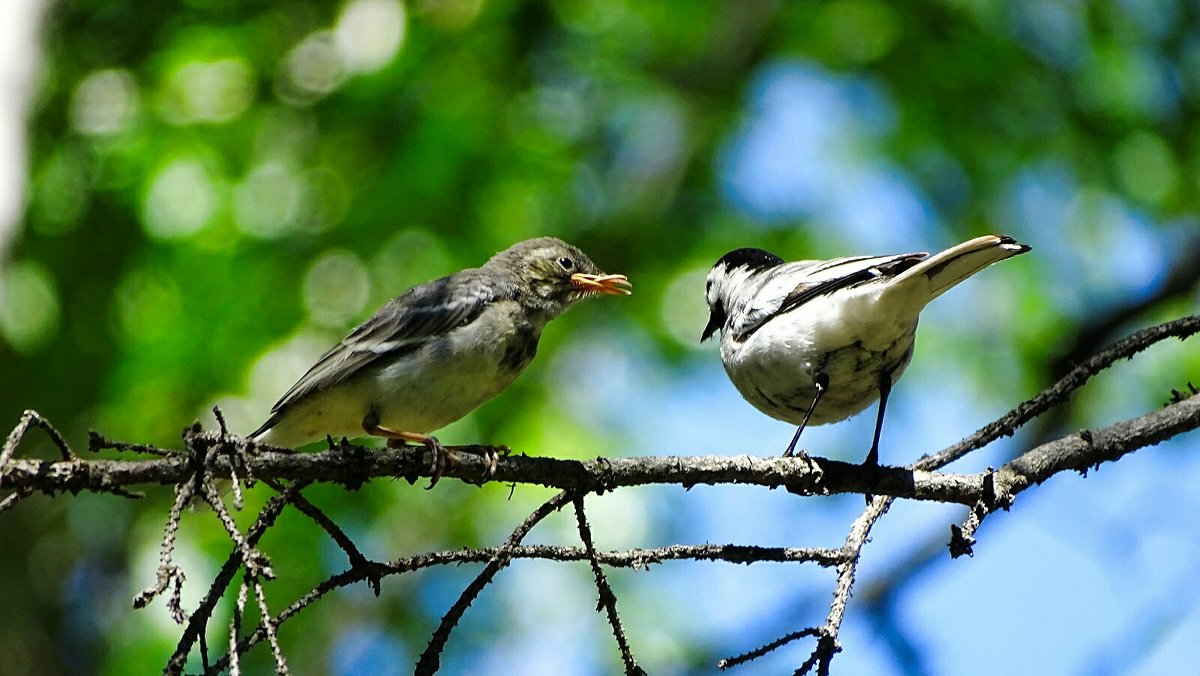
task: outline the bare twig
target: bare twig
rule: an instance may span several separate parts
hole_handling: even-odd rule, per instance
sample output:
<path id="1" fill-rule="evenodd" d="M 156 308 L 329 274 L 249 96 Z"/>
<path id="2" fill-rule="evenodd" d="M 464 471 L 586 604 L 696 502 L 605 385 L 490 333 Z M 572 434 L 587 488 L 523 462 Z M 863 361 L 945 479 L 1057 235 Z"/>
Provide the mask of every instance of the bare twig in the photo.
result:
<path id="1" fill-rule="evenodd" d="M 241 558 L 242 562 L 253 576 L 274 577 L 269 560 L 263 553 L 252 546 L 238 528 L 232 516 L 227 509 L 214 482 L 208 476 L 203 479 L 205 501 L 211 506 L 230 538 L 241 552 Z"/>
<path id="2" fill-rule="evenodd" d="M 10 509 L 27 497 L 32 494 L 32 489 L 24 488 L 16 490 L 7 496 L 0 500 L 0 514 L 2 514 Z"/>
<path id="3" fill-rule="evenodd" d="M 497 482 L 535 484 L 585 491 L 598 484 L 606 489 L 657 484 L 673 484 L 689 487 L 699 484 L 739 484 L 772 487 L 784 486 L 799 494 L 861 493 L 973 506 L 984 496 L 981 475 L 941 474 L 922 467 L 949 462 L 959 456 L 938 454 L 917 463 L 917 468 L 883 467 L 876 469 L 814 456 L 808 461 L 778 457 L 734 456 L 654 456 L 634 458 L 607 458 L 585 462 L 541 457 L 517 456 L 499 459 L 495 478 Z M 185 481 L 194 474 L 185 456 L 142 461 L 80 460 L 51 463 L 12 459 L 6 477 L 9 488 L 48 491 L 92 490 L 112 493 L 114 486 Z M 411 467 L 411 451 L 382 449 L 365 453 L 369 467 L 348 463 L 342 451 L 296 454 L 264 453 L 246 460 L 257 476 L 298 481 L 343 481 L 362 476 L 364 470 L 374 476 L 404 476 Z M 465 453 L 448 465 L 445 474 L 476 484 L 484 468 L 483 460 Z M 1135 421 L 1118 422 L 1108 429 L 1132 443 L 1146 445 L 1161 439 L 1153 430 L 1138 426 L 1122 432 Z M 229 476 L 228 458 L 220 455 L 211 458 L 211 476 Z M 1200 421 L 1188 416 L 1170 429 L 1172 435 L 1200 427 Z"/>
<path id="4" fill-rule="evenodd" d="M 954 530 L 950 546 L 952 555 L 970 554 L 975 532 L 984 518 L 998 509 L 1009 509 L 1018 494 L 1058 473 L 1072 470 L 1082 473 L 1106 461 L 1113 461 L 1130 452 L 1172 437 L 1184 431 L 1195 429 L 1200 418 L 1200 396 L 1194 395 L 1156 411 L 1125 422 L 1095 431 L 1086 430 L 1031 449 L 994 472 L 984 472 L 982 498 L 973 508 L 964 524 Z"/>
<path id="5" fill-rule="evenodd" d="M 882 496 L 876 496 L 852 525 L 843 547 L 848 560 L 839 567 L 832 604 L 816 648 L 807 663 L 796 673 L 801 674 L 808 672 L 815 661 L 819 676 L 827 676 L 832 657 L 842 649 L 837 639 L 851 594 L 862 550 L 868 540 L 871 529 L 886 512 L 890 508 L 893 498 Z"/>
<path id="6" fill-rule="evenodd" d="M 795 671 L 798 676 L 808 673 L 815 665 L 818 676 L 827 676 L 832 657 L 842 649 L 837 639 L 851 593 L 862 549 L 868 540 L 871 529 L 889 508 L 893 499 L 885 496 L 875 496 L 853 524 L 842 549 L 844 560 L 839 566 L 830 611 L 823 625 L 791 633 L 764 646 L 739 656 L 718 661 L 718 667 L 724 669 L 756 659 L 795 640 L 808 636 L 818 636 L 817 645 L 803 665 Z"/>
<path id="7" fill-rule="evenodd" d="M 380 576 L 372 574 L 376 566 L 364 556 L 353 542 L 336 523 L 302 495 L 298 494 L 293 496 L 291 504 L 329 534 L 334 541 L 346 555 L 352 568 L 360 568 L 368 572 L 367 580 L 376 596 L 381 595 Z M 283 492 L 284 488 L 280 483 L 272 479 L 265 479 L 263 482 L 278 492 Z"/>
<path id="8" fill-rule="evenodd" d="M 732 668 L 766 655 L 794 641 L 811 636 L 821 637 L 823 628 L 819 627 L 812 627 L 793 632 L 760 647 L 743 654 L 718 661 L 717 667 L 722 670 Z"/>
<path id="9" fill-rule="evenodd" d="M 622 551 L 596 552 L 595 557 L 603 565 L 645 570 L 651 564 L 682 560 L 719 561 L 744 564 L 773 562 L 784 563 L 812 562 L 824 567 L 837 566 L 846 560 L 843 549 L 807 548 L 782 548 L 735 545 L 674 545 L 655 549 L 633 549 Z M 502 553 L 503 547 L 463 549 L 423 554 L 386 563 L 368 563 L 366 567 L 355 567 L 330 577 L 275 617 L 276 625 L 280 625 L 331 591 L 375 577 L 404 573 L 433 566 L 473 562 L 488 562 Z M 510 548 L 506 551 L 512 559 L 538 559 L 568 562 L 588 560 L 588 555 L 582 548 L 547 545 L 527 545 Z M 260 627 L 238 645 L 238 652 L 244 652 L 265 638 L 264 630 Z M 226 661 L 216 662 L 216 669 L 224 668 Z"/>
<path id="10" fill-rule="evenodd" d="M 235 547 L 217 575 L 204 598 L 190 617 L 184 632 L 164 670 L 168 674 L 180 674 L 193 645 L 199 640 L 203 640 L 203 634 L 209 618 L 242 563 L 242 548 Z M 299 493 L 308 483 L 298 482 L 288 486 L 285 492 L 270 499 L 260 512 L 258 518 L 245 535 L 245 543 L 252 548 L 275 521 L 293 495 Z M 206 665 L 206 673 L 210 668 Z"/>
<path id="11" fill-rule="evenodd" d="M 275 623 L 271 620 L 271 616 L 262 586 L 260 576 L 249 576 L 249 583 L 253 587 L 256 599 L 261 615 L 264 619 L 263 626 L 270 644 L 275 662 L 277 674 L 281 676 L 287 676 L 289 671 L 278 640 Z"/>
<path id="12" fill-rule="evenodd" d="M 1053 385 L 962 441 L 931 456 L 925 456 L 912 465 L 913 469 L 927 470 L 938 469 L 1003 436 L 1011 436 L 1019 427 L 1065 401 L 1095 375 L 1106 369 L 1118 360 L 1130 358 L 1154 344 L 1168 338 L 1186 339 L 1200 331 L 1200 315 L 1192 315 L 1141 330 L 1115 343 L 1072 369 Z"/>
<path id="13" fill-rule="evenodd" d="M 183 511 L 192 498 L 195 484 L 191 482 L 177 483 L 175 500 L 169 513 L 160 547 L 159 565 L 156 572 L 156 583 L 145 589 L 135 597 L 133 604 L 135 608 L 143 608 L 174 582 L 174 590 L 168 602 L 168 608 L 174 621 L 181 624 L 188 619 L 181 606 L 181 586 L 186 576 L 180 567 L 174 563 L 173 554 Z"/>
<path id="14" fill-rule="evenodd" d="M 1173 259 L 1166 265 L 1156 289 L 1149 294 L 1136 296 L 1127 303 L 1110 308 L 1107 312 L 1087 312 L 1082 324 L 1062 347 L 1057 357 L 1046 368 L 1045 372 L 1054 375 L 1066 372 L 1102 347 L 1112 337 L 1113 333 L 1151 308 L 1161 307 L 1163 302 L 1188 294 L 1200 284 L 1200 232 L 1191 232 L 1172 248 Z"/>
<path id="15" fill-rule="evenodd" d="M 163 449 L 148 445 L 118 441 L 110 439 L 95 431 L 89 431 L 89 451 L 94 452 L 105 450 L 113 450 L 145 454 L 163 457 L 178 453 L 180 452 L 169 449 Z"/>
<path id="16" fill-rule="evenodd" d="M 606 613 L 620 652 L 627 676 L 636 675 L 644 675 L 645 671 L 638 665 L 630 648 L 616 608 L 617 599 L 604 574 L 596 554 L 590 527 L 585 514 L 583 495 L 575 495 L 572 500 L 576 515 L 577 525 L 587 558 L 591 566 L 598 593 L 597 611 L 603 609 Z"/>
<path id="17" fill-rule="evenodd" d="M 25 410 L 17 424 L 7 437 L 4 444 L 0 449 L 0 487 L 4 484 L 5 471 L 14 455 L 17 448 L 31 427 L 37 427 L 44 430 L 59 450 L 63 461 L 71 461 L 75 456 L 62 436 L 51 424 L 35 411 L 31 410 Z"/>
<path id="18" fill-rule="evenodd" d="M 461 594 L 459 598 L 443 617 L 416 665 L 414 674 L 434 674 L 440 665 L 440 655 L 451 632 L 475 598 L 500 570 L 508 565 L 512 558 L 510 552 L 513 547 L 517 546 L 533 527 L 551 513 L 559 509 L 570 500 L 569 494 L 565 491 L 557 494 L 529 515 L 513 532 L 504 544 L 488 562 L 484 569 Z"/>
<path id="19" fill-rule="evenodd" d="M 238 646 L 238 638 L 248 596 L 248 580 L 244 578 L 239 587 L 230 624 L 230 647 Z M 240 658 L 239 651 L 232 648 L 229 654 L 229 671 L 231 676 L 240 676 Z M 270 632 L 266 627 L 264 622 L 264 632 Z"/>

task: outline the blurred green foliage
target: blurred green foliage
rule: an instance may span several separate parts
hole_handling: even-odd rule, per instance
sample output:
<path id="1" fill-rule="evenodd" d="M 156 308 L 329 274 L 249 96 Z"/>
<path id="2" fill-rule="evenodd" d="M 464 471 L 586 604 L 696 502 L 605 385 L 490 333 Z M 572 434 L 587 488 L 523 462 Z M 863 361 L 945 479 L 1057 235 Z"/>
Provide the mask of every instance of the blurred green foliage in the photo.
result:
<path id="1" fill-rule="evenodd" d="M 761 246 L 791 257 L 884 252 L 819 212 L 768 213 L 745 207 L 728 174 L 771 67 L 799 63 L 832 80 L 863 85 L 875 131 L 852 137 L 850 155 L 879 157 L 919 195 L 923 222 L 909 246 L 934 247 L 986 231 L 1013 231 L 1036 245 L 1022 272 L 1005 270 L 1022 321 L 1009 336 L 975 336 L 974 347 L 1004 345 L 1015 371 L 1001 392 L 980 393 L 1010 404 L 1054 375 L 1045 371 L 1092 313 L 1116 313 L 1153 293 L 1143 282 L 1092 295 L 1045 290 L 1042 284 L 1085 284 L 1098 265 L 1114 265 L 1123 238 L 1105 240 L 1114 202 L 1165 254 L 1141 266 L 1169 265 L 1181 232 L 1194 232 L 1200 182 L 1200 56 L 1195 3 L 936 1 L 731 2 L 584 0 L 350 0 L 344 3 L 233 1 L 168 3 L 69 0 L 49 7 L 31 123 L 27 208 L 0 265 L 0 420 L 15 423 L 23 409 L 36 408 L 82 448 L 89 427 L 118 439 L 172 446 L 181 429 L 220 403 L 235 432 L 248 432 L 312 359 L 388 298 L 416 283 L 479 263 L 516 240 L 551 233 L 578 245 L 605 269 L 632 277 L 635 296 L 587 303 L 549 328 L 534 366 L 508 393 L 442 434 L 449 441 L 491 441 L 524 451 L 581 457 L 624 451 L 632 440 L 569 416 L 557 394 L 565 387 L 589 393 L 589 382 L 555 382 L 570 370 L 554 360 L 591 335 L 622 343 L 668 380 L 717 358 L 693 346 L 703 324 L 702 275 L 717 256 L 737 246 Z M 147 673 L 160 669 L 178 634 L 160 607 L 133 613 L 128 599 L 151 578 L 168 490 L 135 504 L 103 496 L 37 500 L 0 519 L 0 540 L 16 550 L 0 562 L 0 672 Z M 525 488 L 513 499 L 445 482 L 430 494 L 377 482 L 355 494 L 320 486 L 311 492 L 376 557 L 495 542 L 544 494 Z M 432 571 L 387 582 L 383 601 L 357 589 L 335 595 L 285 628 L 285 651 L 297 673 L 328 673 L 332 637 L 348 620 L 391 628 L 407 655 L 415 654 L 467 571 Z M 270 592 L 280 605 L 343 565 L 327 539 L 291 513 L 263 544 L 286 573 Z M 215 523 L 193 519 L 180 537 L 193 595 L 229 549 Z M 1028 180 L 1071 213 L 1055 219 L 1017 205 Z M 705 664 L 700 647 L 668 649 L 678 664 Z M 490 643 L 491 623 L 480 619 L 463 645 Z M 21 453 L 50 455 L 37 433 Z M 596 669 L 616 668 L 614 653 L 604 647 Z M 250 662 L 254 674 L 270 665 L 261 649 Z"/>

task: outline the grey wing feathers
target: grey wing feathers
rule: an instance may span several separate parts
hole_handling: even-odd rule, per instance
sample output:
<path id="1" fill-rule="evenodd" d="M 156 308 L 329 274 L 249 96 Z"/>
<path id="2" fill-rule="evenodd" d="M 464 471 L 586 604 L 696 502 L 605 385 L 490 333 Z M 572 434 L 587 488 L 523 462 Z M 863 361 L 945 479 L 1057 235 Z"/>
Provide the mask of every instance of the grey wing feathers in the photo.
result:
<path id="1" fill-rule="evenodd" d="M 273 413 L 315 391 L 326 390 L 343 382 L 382 357 L 416 349 L 430 339 L 454 328 L 471 323 L 496 296 L 496 289 L 476 275 L 468 274 L 474 270 L 443 278 L 416 287 L 390 301 L 337 345 L 322 356 L 316 363 L 272 408 Z"/>

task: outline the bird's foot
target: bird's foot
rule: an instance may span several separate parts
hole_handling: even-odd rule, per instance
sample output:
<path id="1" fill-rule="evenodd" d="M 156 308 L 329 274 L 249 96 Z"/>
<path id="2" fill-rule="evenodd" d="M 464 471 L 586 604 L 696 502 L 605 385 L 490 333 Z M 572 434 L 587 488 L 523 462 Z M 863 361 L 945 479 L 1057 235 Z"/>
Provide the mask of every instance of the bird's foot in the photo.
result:
<path id="1" fill-rule="evenodd" d="M 793 447 L 789 446 L 789 448 L 783 453 L 781 457 L 796 458 L 812 462 L 806 449 L 802 448 L 797 452 Z"/>
<path id="2" fill-rule="evenodd" d="M 872 448 L 864 462 L 860 465 L 868 476 L 870 483 L 875 484 L 879 481 L 881 474 L 878 459 L 878 449 Z M 870 493 L 865 493 L 865 500 L 868 505 L 872 502 L 874 495 Z"/>
<path id="3" fill-rule="evenodd" d="M 431 436 L 426 436 L 422 442 L 425 447 L 431 454 L 430 465 L 430 482 L 426 490 L 432 489 L 438 482 L 442 476 L 446 468 L 447 460 L 447 455 L 446 450 L 436 438 Z"/>
<path id="4" fill-rule="evenodd" d="M 456 451 L 464 452 L 480 456 L 483 461 L 484 469 L 478 481 L 480 485 L 494 479 L 500 458 L 507 458 L 511 453 L 511 449 L 503 445 L 496 446 L 490 445 L 469 445 L 465 446 L 451 447 Z"/>
<path id="5" fill-rule="evenodd" d="M 794 458 L 804 462 L 807 466 L 810 472 L 818 470 L 816 464 L 807 451 L 807 449 L 802 448 L 798 451 L 795 451 L 791 446 L 783 453 L 782 457 L 789 458 Z"/>
<path id="6" fill-rule="evenodd" d="M 362 427 L 368 434 L 385 438 L 387 447 L 394 449 L 402 449 L 407 447 L 409 442 L 418 443 L 424 446 L 431 453 L 430 468 L 431 482 L 426 490 L 433 488 L 441 477 L 446 467 L 446 454 L 445 449 L 436 437 L 393 429 L 379 425 L 377 416 L 372 412 L 362 421 Z"/>
<path id="7" fill-rule="evenodd" d="M 432 489 L 438 482 L 444 473 L 447 465 L 447 456 L 446 449 L 434 436 L 416 435 L 405 433 L 406 437 L 393 436 L 387 438 L 386 447 L 393 449 L 401 449 L 412 448 L 410 442 L 422 445 L 430 454 L 429 464 L 431 481 L 426 490 Z"/>

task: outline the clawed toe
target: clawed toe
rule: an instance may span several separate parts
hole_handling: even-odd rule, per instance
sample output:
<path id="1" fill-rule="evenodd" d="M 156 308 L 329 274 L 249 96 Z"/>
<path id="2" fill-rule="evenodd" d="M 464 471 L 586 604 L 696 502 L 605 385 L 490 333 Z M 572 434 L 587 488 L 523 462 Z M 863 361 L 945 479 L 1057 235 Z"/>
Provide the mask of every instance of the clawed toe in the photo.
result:
<path id="1" fill-rule="evenodd" d="M 427 450 L 431 453 L 430 468 L 430 484 L 426 487 L 426 491 L 432 489 L 438 482 L 442 476 L 446 468 L 447 459 L 447 454 L 445 449 L 435 437 L 429 436 L 423 442 Z"/>
<path id="2" fill-rule="evenodd" d="M 496 473 L 500 454 L 496 447 L 488 446 L 483 456 L 485 468 L 481 481 L 481 483 L 494 479 Z"/>
<path id="3" fill-rule="evenodd" d="M 792 448 L 788 448 L 782 455 L 782 457 L 791 458 L 795 458 L 807 461 L 811 461 L 806 449 L 801 449 L 797 452 Z"/>

